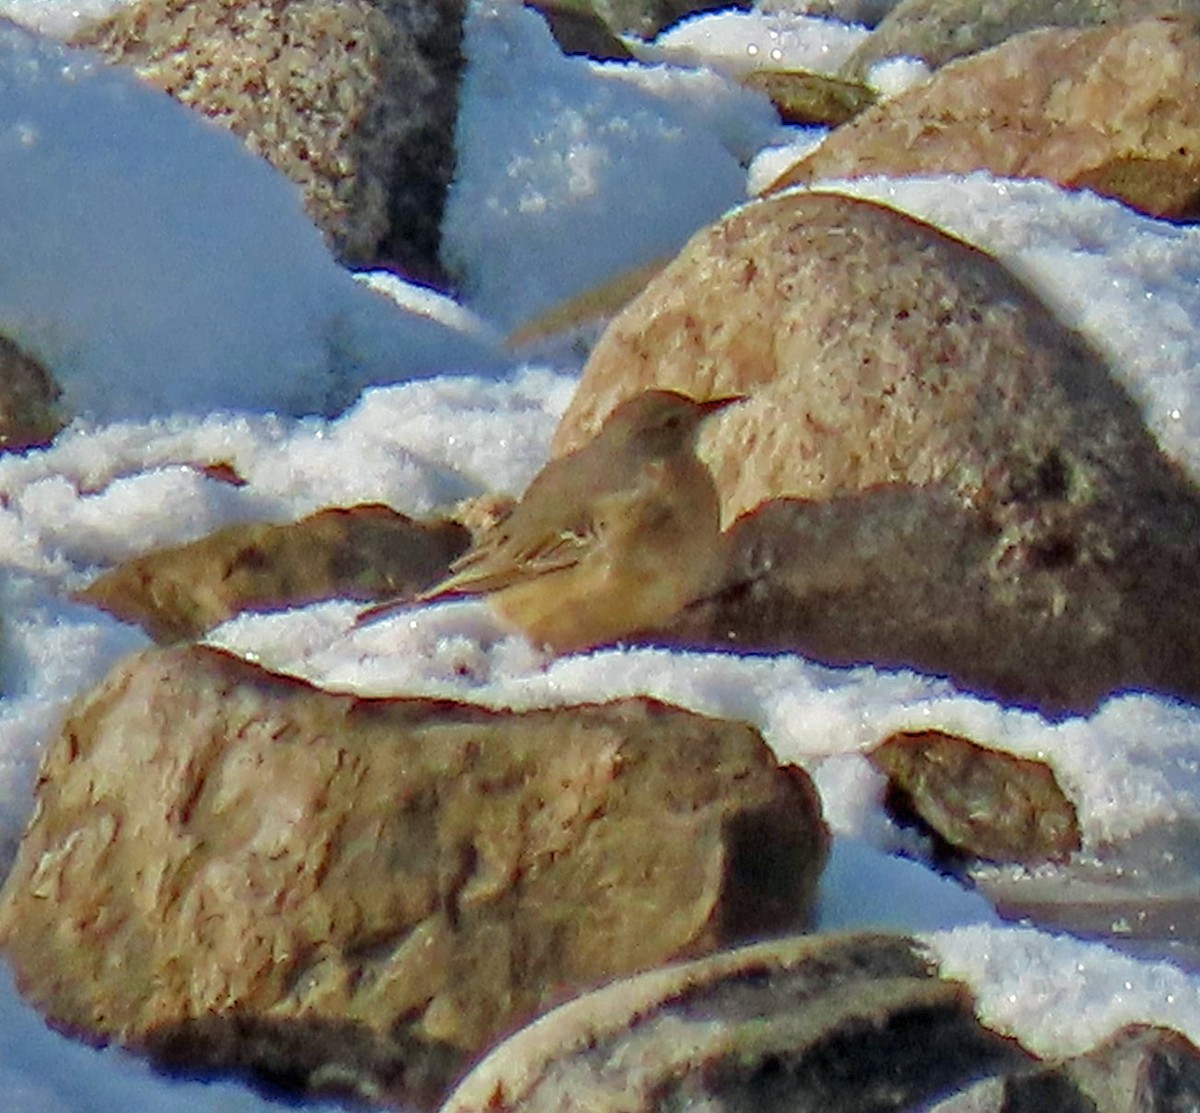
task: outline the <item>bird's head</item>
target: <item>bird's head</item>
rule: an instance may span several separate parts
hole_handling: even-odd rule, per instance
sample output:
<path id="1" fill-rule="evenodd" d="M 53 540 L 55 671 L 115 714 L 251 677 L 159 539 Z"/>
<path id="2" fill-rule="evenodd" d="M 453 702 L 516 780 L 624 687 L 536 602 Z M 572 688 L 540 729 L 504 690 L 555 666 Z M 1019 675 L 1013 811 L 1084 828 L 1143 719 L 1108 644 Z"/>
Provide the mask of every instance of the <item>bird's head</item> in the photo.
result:
<path id="1" fill-rule="evenodd" d="M 608 418 L 600 434 L 605 439 L 624 446 L 644 459 L 664 459 L 692 448 L 700 425 L 706 418 L 730 405 L 745 400 L 741 394 L 699 401 L 678 392 L 667 390 L 648 390 L 621 403 Z"/>

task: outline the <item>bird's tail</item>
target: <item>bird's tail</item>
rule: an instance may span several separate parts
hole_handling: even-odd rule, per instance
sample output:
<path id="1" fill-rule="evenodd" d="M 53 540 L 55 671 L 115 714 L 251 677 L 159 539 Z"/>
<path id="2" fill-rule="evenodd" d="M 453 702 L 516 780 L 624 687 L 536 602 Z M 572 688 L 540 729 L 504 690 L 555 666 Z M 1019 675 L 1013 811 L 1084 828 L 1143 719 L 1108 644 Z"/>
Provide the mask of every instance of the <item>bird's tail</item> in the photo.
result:
<path id="1" fill-rule="evenodd" d="M 354 623 L 354 628 L 365 626 L 381 619 L 393 613 L 418 605 L 421 599 L 417 598 L 400 597 L 387 600 L 364 609 L 357 616 Z"/>

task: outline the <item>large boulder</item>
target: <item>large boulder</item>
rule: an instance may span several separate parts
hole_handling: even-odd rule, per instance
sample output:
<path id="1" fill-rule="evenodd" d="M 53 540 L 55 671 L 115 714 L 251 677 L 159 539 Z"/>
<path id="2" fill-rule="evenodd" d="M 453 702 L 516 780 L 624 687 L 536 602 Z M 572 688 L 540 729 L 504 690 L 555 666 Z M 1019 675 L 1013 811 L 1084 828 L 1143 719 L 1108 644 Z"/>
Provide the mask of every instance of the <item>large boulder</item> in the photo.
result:
<path id="1" fill-rule="evenodd" d="M 779 768 L 760 736 L 747 725 L 711 720 L 648 700 L 511 714 L 432 699 L 362 699 L 318 690 L 208 647 L 148 651 L 123 663 L 76 707 L 46 754 L 36 790 L 36 809 L 0 898 L 0 940 L 21 990 L 56 1025 L 96 1041 L 116 1040 L 188 1070 L 236 1068 L 280 1085 L 398 1101 L 432 1101 L 488 1044 L 577 989 L 737 942 L 801 929 L 810 913 L 827 841 L 814 787 L 800 770 Z"/>
<path id="2" fill-rule="evenodd" d="M 887 207 L 833 194 L 786 195 L 748 206 L 698 235 L 611 324 L 594 350 L 553 443 L 557 453 L 580 444 L 623 397 L 655 386 L 699 396 L 746 393 L 750 400 L 719 415 L 701 435 L 700 452 L 714 472 L 730 532 L 723 588 L 677 621 L 667 639 L 684 644 L 801 650 L 828 660 L 914 665 L 1049 711 L 1087 708 L 1112 690 L 1134 686 L 1200 695 L 1200 496 L 1147 432 L 1139 411 L 1098 353 L 990 256 Z"/>
<path id="3" fill-rule="evenodd" d="M 1020 35 L 993 49 L 948 65 L 927 82 L 865 111 L 779 177 L 771 190 L 830 178 L 958 173 L 986 170 L 997 176 L 1043 178 L 1068 187 L 1087 187 L 1153 215 L 1180 219 L 1200 216 L 1200 24 L 1193 20 L 1154 19 L 1131 24 L 1084 29 L 1051 29 Z"/>

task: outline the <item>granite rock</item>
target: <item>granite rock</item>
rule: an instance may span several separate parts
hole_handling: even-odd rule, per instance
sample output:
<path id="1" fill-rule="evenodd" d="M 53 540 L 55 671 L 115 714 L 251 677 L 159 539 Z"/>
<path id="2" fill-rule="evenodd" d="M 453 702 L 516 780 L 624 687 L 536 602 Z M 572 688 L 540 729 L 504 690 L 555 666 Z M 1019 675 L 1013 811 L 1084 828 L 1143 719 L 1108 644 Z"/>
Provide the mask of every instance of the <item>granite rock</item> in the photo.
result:
<path id="1" fill-rule="evenodd" d="M 700 233 L 610 325 L 593 351 L 552 445 L 557 454 L 581 444 L 621 399 L 648 388 L 672 388 L 699 397 L 744 393 L 750 400 L 719 415 L 701 433 L 699 453 L 714 471 L 728 531 L 723 587 L 660 634 L 670 643 L 799 650 L 829 661 L 916 665 L 1002 697 L 1052 710 L 1085 709 L 1117 688 L 1147 687 L 1195 697 L 1200 690 L 1200 495 L 1149 434 L 1138 409 L 1099 354 L 993 258 L 918 221 L 880 205 L 829 193 L 807 193 L 755 202 Z"/>

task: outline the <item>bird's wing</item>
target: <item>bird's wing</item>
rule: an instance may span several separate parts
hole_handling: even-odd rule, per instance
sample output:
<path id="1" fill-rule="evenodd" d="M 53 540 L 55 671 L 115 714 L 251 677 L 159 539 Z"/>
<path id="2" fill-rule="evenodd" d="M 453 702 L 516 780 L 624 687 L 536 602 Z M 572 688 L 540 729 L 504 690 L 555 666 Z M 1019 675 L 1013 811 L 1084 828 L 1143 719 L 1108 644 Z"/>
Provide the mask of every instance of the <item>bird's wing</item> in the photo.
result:
<path id="1" fill-rule="evenodd" d="M 568 526 L 547 531 L 509 530 L 507 522 L 497 527 L 496 535 L 482 538 L 479 545 L 462 556 L 451 567 L 451 575 L 419 596 L 420 601 L 428 601 L 450 595 L 465 594 L 482 594 L 502 589 L 522 580 L 571 567 L 577 563 L 593 543 L 593 530 L 589 519 Z"/>

